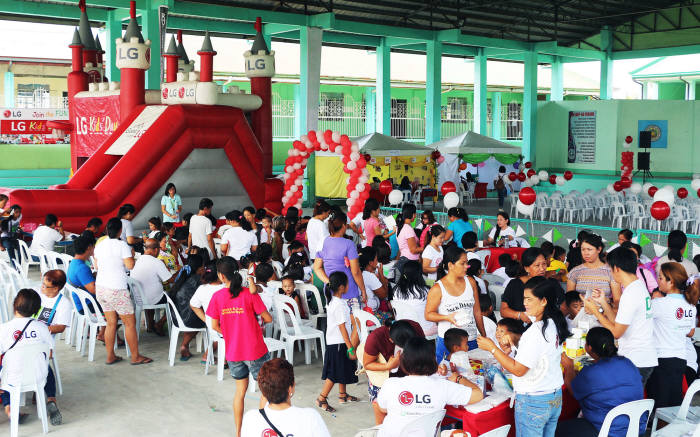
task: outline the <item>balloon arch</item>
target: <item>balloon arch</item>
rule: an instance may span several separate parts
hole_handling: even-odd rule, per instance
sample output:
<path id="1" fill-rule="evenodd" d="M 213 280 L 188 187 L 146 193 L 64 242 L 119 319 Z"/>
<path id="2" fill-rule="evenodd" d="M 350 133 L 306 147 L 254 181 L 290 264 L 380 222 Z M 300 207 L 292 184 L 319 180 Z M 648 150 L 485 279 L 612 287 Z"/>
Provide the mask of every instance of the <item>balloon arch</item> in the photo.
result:
<path id="1" fill-rule="evenodd" d="M 364 209 L 365 200 L 370 196 L 369 173 L 366 167 L 370 156 L 360 154 L 358 144 L 351 141 L 347 135 L 327 130 L 321 134 L 311 129 L 306 135 L 302 135 L 299 140 L 293 141 L 293 147 L 288 152 L 288 157 L 285 162 L 284 175 L 284 193 L 282 199 L 283 208 L 282 213 L 286 215 L 287 211 L 290 207 L 301 208 L 303 192 L 303 175 L 307 165 L 308 157 L 315 151 L 327 151 L 342 154 L 343 169 L 349 176 L 347 180 L 347 197 L 348 215 L 353 218 Z"/>

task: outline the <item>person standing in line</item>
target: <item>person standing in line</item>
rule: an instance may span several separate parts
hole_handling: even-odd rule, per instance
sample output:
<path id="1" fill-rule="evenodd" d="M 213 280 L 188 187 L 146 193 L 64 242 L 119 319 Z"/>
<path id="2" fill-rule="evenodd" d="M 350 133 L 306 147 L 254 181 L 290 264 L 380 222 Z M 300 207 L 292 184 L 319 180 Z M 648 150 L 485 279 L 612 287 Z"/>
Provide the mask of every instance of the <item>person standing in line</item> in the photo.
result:
<path id="1" fill-rule="evenodd" d="M 323 248 L 323 244 L 325 240 L 329 235 L 328 225 L 326 221 L 330 214 L 330 206 L 323 200 L 318 200 L 313 211 L 313 216 L 309 221 L 307 225 L 307 236 L 310 258 L 312 262 L 316 258 L 316 254 Z"/>
<path id="2" fill-rule="evenodd" d="M 163 214 L 163 223 L 168 222 L 174 222 L 172 223 L 180 222 L 180 216 L 182 209 L 182 202 L 181 198 L 177 193 L 175 185 L 171 182 L 166 185 L 165 192 L 161 199 L 161 210 Z"/>
<path id="3" fill-rule="evenodd" d="M 217 254 L 213 239 L 213 232 L 212 223 L 209 216 L 213 207 L 213 201 L 208 198 L 201 198 L 199 205 L 199 209 L 198 213 L 190 218 L 188 241 L 187 240 L 188 252 L 194 246 L 208 249 L 210 259 L 217 259 Z"/>

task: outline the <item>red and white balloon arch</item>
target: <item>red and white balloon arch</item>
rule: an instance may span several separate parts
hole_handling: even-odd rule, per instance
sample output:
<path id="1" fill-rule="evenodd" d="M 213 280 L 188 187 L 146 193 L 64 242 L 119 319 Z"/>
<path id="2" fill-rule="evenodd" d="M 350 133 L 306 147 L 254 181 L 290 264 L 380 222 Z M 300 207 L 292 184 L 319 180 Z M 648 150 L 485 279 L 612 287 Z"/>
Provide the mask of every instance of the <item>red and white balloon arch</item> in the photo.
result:
<path id="1" fill-rule="evenodd" d="M 370 193 L 369 176 L 366 156 L 361 155 L 357 143 L 352 142 L 347 135 L 327 130 L 320 134 L 312 130 L 306 135 L 302 135 L 300 139 L 293 142 L 293 147 L 288 152 L 288 157 L 285 162 L 284 177 L 284 193 L 282 199 L 283 208 L 282 213 L 286 214 L 289 207 L 301 208 L 303 192 L 302 186 L 303 182 L 303 174 L 307 164 L 308 157 L 315 151 L 327 151 L 341 154 L 345 173 L 349 174 L 347 181 L 347 198 L 348 214 L 351 219 L 363 210 L 365 202 Z"/>

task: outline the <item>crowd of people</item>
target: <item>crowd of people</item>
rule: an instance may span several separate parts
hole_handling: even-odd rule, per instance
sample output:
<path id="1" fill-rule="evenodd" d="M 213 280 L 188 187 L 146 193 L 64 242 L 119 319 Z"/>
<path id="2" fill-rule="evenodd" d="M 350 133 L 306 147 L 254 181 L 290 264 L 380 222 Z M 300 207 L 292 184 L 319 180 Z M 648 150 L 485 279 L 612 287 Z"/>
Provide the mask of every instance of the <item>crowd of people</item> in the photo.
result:
<path id="1" fill-rule="evenodd" d="M 463 208 L 450 208 L 447 227 L 440 226 L 431 210 L 422 211 L 419 220 L 415 205 L 405 204 L 396 218 L 381 216 L 379 203 L 369 198 L 362 213 L 351 220 L 342 210 L 319 199 L 307 218 L 292 206 L 283 217 L 249 207 L 228 212 L 221 218 L 212 217 L 213 200 L 202 198 L 197 212 L 182 214 L 182 202 L 174 185 L 169 183 L 161 200 L 162 216 L 149 219 L 149 230 L 138 236 L 132 224 L 137 210 L 127 203 L 103 226 L 99 217 L 89 221 L 83 234 L 69 236 L 52 213 L 34 233 L 31 250 L 33 256 L 52 251 L 59 240 L 72 237 L 75 256 L 66 269 L 45 272 L 40 290 L 21 289 L 14 301 L 15 318 L 0 327 L 0 352 L 4 353 L 16 346 L 15 331 L 26 332 L 21 343 L 44 342 L 53 347 L 54 338 L 71 324 L 71 311 L 102 311 L 108 325 L 97 334 L 104 344 L 108 366 L 124 360 L 113 351 L 115 342 L 128 344 L 133 366 L 154 362 L 139 352 L 135 313 L 143 305 L 164 305 L 170 300 L 187 327 L 208 327 L 222 335 L 228 369 L 236 383 L 233 407 L 237 435 L 256 435 L 269 428 L 282 435 L 330 436 L 319 411 L 294 407 L 290 402 L 295 390 L 294 369 L 286 360 L 271 358 L 264 340 L 265 325 L 276 321 L 276 296 L 288 297 L 304 320 L 319 312 L 318 304 L 325 306 L 325 352 L 316 405 L 322 412 L 335 413 L 334 404 L 354 404 L 363 396 L 348 389 L 358 382 L 357 360 L 368 375 L 367 391 L 380 437 L 398 436 L 412 420 L 451 405 L 468 405 L 482 400 L 484 393 L 455 358 L 478 348 L 489 353 L 505 372 L 512 375 L 516 431 L 521 436 L 596 436 L 607 412 L 618 404 L 650 396 L 658 408 L 681 404 L 683 379 L 689 384 L 697 377 L 697 354 L 692 341 L 700 292 L 697 264 L 682 257 L 688 239 L 681 231 L 672 231 L 668 236 L 669 255 L 653 261 L 644 258 L 629 230 L 620 231 L 618 244 L 606 252 L 600 236 L 583 230 L 567 249 L 548 243 L 530 248 L 516 237 L 507 214 L 500 210 L 496 225 L 481 243 Z M 504 288 L 497 318 L 479 250 L 483 247 L 527 247 L 518 259 L 507 253 L 499 257 L 500 268 L 492 273 Z M 3 198 L 2 246 L 16 263 L 16 239 L 22 239 L 20 205 L 5 208 Z M 583 326 L 588 332 L 584 348 L 593 361 L 578 372 L 562 348 L 566 339 Z M 563 387 L 581 404 L 582 418 L 559 422 Z M 45 391 L 52 423 L 61 424 L 53 372 L 48 367 Z M 245 394 L 251 377 L 256 380 L 262 393 L 259 409 L 245 412 Z M 360 342 L 360 309 L 374 314 L 382 324 Z M 84 308 L 75 294 L 62 300 L 65 283 L 95 296 L 96 307 Z M 157 321 L 152 310 L 146 314 L 147 331 L 165 336 L 165 317 Z M 180 346 L 180 361 L 192 358 L 189 345 L 197 333 L 187 332 Z M 299 285 L 313 283 L 323 290 L 323 302 L 315 302 Z M 614 421 L 610 436 L 625 436 L 625 419 Z M 421 395 L 421 404 L 401 401 L 405 391 Z M 5 393 L 1 399 L 9 415 L 9 401 Z M 13 366 L 10 353 L 2 365 Z M 116 335 L 122 325 L 124 341 Z M 329 397 L 337 384 L 337 398 Z"/>

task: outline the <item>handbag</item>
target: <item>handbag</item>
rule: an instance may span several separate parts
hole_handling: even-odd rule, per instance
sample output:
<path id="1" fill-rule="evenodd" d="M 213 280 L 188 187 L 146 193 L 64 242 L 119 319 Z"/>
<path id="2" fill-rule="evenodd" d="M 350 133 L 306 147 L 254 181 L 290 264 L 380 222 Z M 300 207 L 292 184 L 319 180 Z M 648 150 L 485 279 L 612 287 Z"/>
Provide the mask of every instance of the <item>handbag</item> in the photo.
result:
<path id="1" fill-rule="evenodd" d="M 262 416 L 268 424 L 276 434 L 276 435 L 280 437 L 283 437 L 287 434 L 284 434 L 277 428 L 271 422 L 267 416 L 264 410 L 265 409 L 259 409 L 259 411 Z"/>

